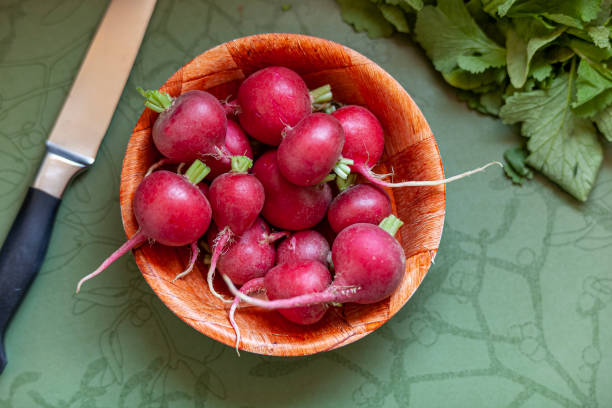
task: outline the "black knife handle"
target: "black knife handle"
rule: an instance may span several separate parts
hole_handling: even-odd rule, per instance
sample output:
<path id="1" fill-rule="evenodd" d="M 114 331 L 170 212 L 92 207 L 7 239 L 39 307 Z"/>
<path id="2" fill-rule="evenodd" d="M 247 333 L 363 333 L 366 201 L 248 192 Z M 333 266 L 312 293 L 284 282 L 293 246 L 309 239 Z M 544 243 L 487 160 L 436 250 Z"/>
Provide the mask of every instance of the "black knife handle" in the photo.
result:
<path id="1" fill-rule="evenodd" d="M 31 186 L 0 251 L 0 375 L 7 362 L 6 353 L 4 347 L 4 336 L 7 326 L 39 269 L 44 259 L 60 199 Z"/>

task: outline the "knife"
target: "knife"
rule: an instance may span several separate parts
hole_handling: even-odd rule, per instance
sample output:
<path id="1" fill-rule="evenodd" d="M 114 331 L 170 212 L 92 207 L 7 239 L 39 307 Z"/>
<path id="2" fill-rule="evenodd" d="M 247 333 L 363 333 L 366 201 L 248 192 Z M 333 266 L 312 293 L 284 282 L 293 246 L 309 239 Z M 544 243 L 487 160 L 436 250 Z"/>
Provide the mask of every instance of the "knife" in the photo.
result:
<path id="1" fill-rule="evenodd" d="M 32 186 L 28 190 L 24 201 L 0 251 L 0 374 L 8 362 L 3 341 L 7 326 L 43 262 L 50 237 L 56 213 L 64 191 L 71 178 L 94 163 L 98 149 L 107 130 L 132 67 L 157 0 L 111 0 L 81 66 L 74 83 L 46 143 L 47 150 Z M 103 90 L 105 98 L 97 97 Z"/>

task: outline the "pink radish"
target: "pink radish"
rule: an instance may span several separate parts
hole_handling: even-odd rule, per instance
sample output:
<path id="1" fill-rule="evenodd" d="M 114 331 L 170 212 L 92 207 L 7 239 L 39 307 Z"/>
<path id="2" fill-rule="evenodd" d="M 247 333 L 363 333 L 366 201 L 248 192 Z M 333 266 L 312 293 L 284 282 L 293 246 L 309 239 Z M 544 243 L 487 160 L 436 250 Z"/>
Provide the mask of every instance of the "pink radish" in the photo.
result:
<path id="1" fill-rule="evenodd" d="M 212 216 L 215 223 L 220 230 L 215 241 L 207 278 L 208 283 L 211 293 L 221 299 L 226 300 L 214 290 L 213 279 L 219 257 L 226 247 L 229 240 L 235 236 L 239 236 L 249 229 L 255 221 L 263 208 L 265 198 L 263 186 L 256 177 L 247 173 L 252 164 L 252 160 L 245 156 L 233 156 L 231 160 L 232 171 L 221 175 L 214 179 L 209 190 L 209 198 L 212 210 Z"/>
<path id="2" fill-rule="evenodd" d="M 329 208 L 327 216 L 329 222 L 334 232 L 338 233 L 348 226 L 357 223 L 365 223 L 378 224 L 386 217 L 392 213 L 392 208 L 390 199 L 386 192 L 379 187 L 369 184 L 359 184 L 349 188 L 334 198 Z"/>
<path id="3" fill-rule="evenodd" d="M 348 105 L 336 110 L 332 114 L 342 125 L 345 135 L 345 142 L 342 154 L 343 158 L 352 160 L 351 170 L 362 175 L 371 183 L 386 187 L 432 186 L 446 184 L 481 171 L 494 164 L 504 167 L 498 162 L 491 162 L 479 168 L 442 180 L 407 181 L 395 183 L 381 180 L 381 176 L 372 172 L 372 167 L 376 165 L 382 156 L 384 148 L 384 135 L 382 127 L 377 118 L 368 109 L 355 105 Z"/>
<path id="4" fill-rule="evenodd" d="M 291 309 L 303 306 L 308 306 L 325 303 L 340 303 L 351 302 L 363 304 L 369 304 L 378 302 L 390 296 L 398 286 L 404 274 L 406 263 L 405 253 L 399 242 L 392 236 L 403 223 L 392 215 L 383 220 L 379 226 L 365 223 L 357 223 L 346 228 L 338 234 L 332 246 L 332 258 L 335 269 L 335 278 L 331 285 L 322 291 L 293 297 L 266 301 L 252 298 L 240 293 L 228 278 L 224 278 L 231 292 L 248 303 L 267 309 Z M 268 290 L 268 282 L 266 278 L 266 290 Z M 274 269 L 267 273 L 267 278 Z M 283 285 L 279 281 L 276 285 Z"/>
<path id="5" fill-rule="evenodd" d="M 212 179 L 231 170 L 231 156 L 245 156 L 253 160 L 253 153 L 248 138 L 236 122 L 228 118 L 227 123 L 227 133 L 226 133 L 223 145 L 219 150 L 216 155 L 204 159 L 205 163 L 211 168 L 210 178 Z"/>
<path id="6" fill-rule="evenodd" d="M 319 293 L 330 287 L 332 279 L 328 268 L 318 261 L 303 259 L 277 265 L 268 271 L 264 278 L 264 285 L 268 298 L 272 301 L 278 299 L 286 299 L 301 295 Z M 291 322 L 303 325 L 313 324 L 321 320 L 327 309 L 327 304 L 317 304 L 292 308 L 278 309 L 280 313 Z"/>
<path id="7" fill-rule="evenodd" d="M 329 86 L 318 88 L 310 93 L 303 79 L 296 72 L 284 67 L 274 66 L 262 69 L 252 74 L 244 80 L 239 89 L 237 100 L 228 103 L 226 108 L 229 112 L 234 108 L 237 114 L 241 125 L 247 133 L 257 140 L 269 145 L 276 146 L 281 142 L 281 134 L 286 126 L 294 126 L 305 116 L 311 112 L 313 103 L 318 104 L 330 101 L 332 96 Z"/>
<path id="8" fill-rule="evenodd" d="M 279 244 L 276 253 L 276 263 L 279 264 L 297 261 L 303 259 L 315 260 L 327 266 L 330 253 L 330 247 L 328 242 L 323 235 L 316 231 L 312 230 L 306 230 L 293 233 Z"/>
<path id="9" fill-rule="evenodd" d="M 324 265 L 314 260 L 300 260 L 278 265 L 268 271 L 265 277 L 253 279 L 245 283 L 240 290 L 240 294 L 247 295 L 256 292 L 265 290 L 270 300 L 291 298 L 301 295 L 323 292 L 331 284 L 331 275 Z M 281 315 L 291 322 L 302 325 L 314 324 L 322 319 L 327 309 L 327 304 L 315 304 L 315 305 L 281 309 L 278 310 Z M 239 356 L 238 347 L 240 343 L 240 331 L 234 317 L 241 298 L 236 296 L 230 309 L 229 320 L 236 334 L 236 350 Z"/>
<path id="10" fill-rule="evenodd" d="M 240 109 L 238 117 L 243 128 L 254 138 L 266 144 L 276 146 L 281 142 L 281 133 L 286 126 L 294 126 L 305 116 L 311 112 L 311 102 L 308 88 L 300 76 L 292 70 L 282 67 L 267 67 L 254 73 L 244 80 L 239 89 L 237 99 Z"/>
<path id="11" fill-rule="evenodd" d="M 133 206 L 134 215 L 139 225 L 139 230 L 93 272 L 80 280 L 77 286 L 78 293 L 83 283 L 99 274 L 117 259 L 130 250 L 144 242 L 148 239 L 169 246 L 179 246 L 190 245 L 192 252 L 192 257 L 186 270 L 176 278 L 183 276 L 192 270 L 198 252 L 197 241 L 208 229 L 211 219 L 211 207 L 207 199 L 196 185 L 207 175 L 210 169 L 197 159 L 183 176 L 166 170 L 157 171 L 144 178 L 138 187 L 134 195 Z"/>
<path id="12" fill-rule="evenodd" d="M 219 256 L 216 267 L 219 272 L 229 276 L 232 281 L 237 285 L 242 285 L 252 279 L 264 276 L 268 270 L 274 266 L 276 255 L 275 242 L 279 239 L 290 235 L 286 232 L 281 232 L 271 233 L 269 227 L 259 216 L 252 225 L 245 231 L 240 236 L 236 241 L 231 243 L 226 246 L 226 250 Z M 215 225 L 208 230 L 209 244 L 212 246 L 214 239 L 219 232 Z"/>
<path id="13" fill-rule="evenodd" d="M 216 153 L 218 148 L 222 148 L 227 129 L 227 120 L 224 109 L 218 100 L 208 92 L 197 90 L 188 91 L 173 99 L 167 94 L 153 90 L 145 91 L 138 87 L 139 92 L 146 98 L 145 106 L 160 113 L 153 126 L 152 135 L 155 146 L 169 162 L 191 162 L 196 159 L 203 159 L 207 156 Z"/>
<path id="14" fill-rule="evenodd" d="M 253 173 L 263 185 L 266 197 L 262 213 L 263 217 L 272 225 L 284 230 L 301 230 L 311 228 L 317 224 L 324 218 L 332 198 L 331 188 L 327 183 L 307 187 L 297 186 L 289 182 L 282 176 L 278 167 L 276 156 L 276 150 L 272 150 L 263 154 L 255 163 L 253 167 Z"/>
<path id="15" fill-rule="evenodd" d="M 344 132 L 338 120 L 332 116 L 325 113 L 313 113 L 306 116 L 294 127 L 287 130 L 278 148 L 277 157 L 279 170 L 285 179 L 294 184 L 301 186 L 312 186 L 320 183 L 328 176 L 341 158 L 341 154 L 344 143 Z"/>

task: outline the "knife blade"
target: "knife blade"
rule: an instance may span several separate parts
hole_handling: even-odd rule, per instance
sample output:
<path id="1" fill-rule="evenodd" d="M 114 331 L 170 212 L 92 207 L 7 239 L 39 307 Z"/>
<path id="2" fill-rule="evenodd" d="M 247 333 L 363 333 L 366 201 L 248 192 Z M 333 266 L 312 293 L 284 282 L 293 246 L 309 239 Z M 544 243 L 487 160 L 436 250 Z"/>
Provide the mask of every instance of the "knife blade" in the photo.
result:
<path id="1" fill-rule="evenodd" d="M 7 326 L 42 264 L 51 234 L 54 219 L 64 191 L 70 180 L 78 173 L 92 164 L 109 125 L 137 54 L 157 0 L 111 0 L 87 52 L 74 82 L 46 143 L 47 150 L 42 163 L 0 251 L 0 374 L 7 363 L 4 339 Z"/>

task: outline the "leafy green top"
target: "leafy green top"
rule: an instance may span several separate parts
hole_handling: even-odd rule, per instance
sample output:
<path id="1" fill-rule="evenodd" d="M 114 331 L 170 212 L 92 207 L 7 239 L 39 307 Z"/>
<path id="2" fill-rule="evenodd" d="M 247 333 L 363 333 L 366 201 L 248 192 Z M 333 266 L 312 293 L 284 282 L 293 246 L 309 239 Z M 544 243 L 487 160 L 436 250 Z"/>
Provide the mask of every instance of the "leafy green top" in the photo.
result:
<path id="1" fill-rule="evenodd" d="M 487 114 L 501 117 L 505 123 L 521 123 L 521 134 L 527 139 L 524 148 L 512 149 L 506 153 L 507 173 L 517 184 L 533 176 L 526 165 L 541 172 L 579 200 L 586 200 L 593 186 L 603 158 L 600 134 L 612 142 L 612 47 L 610 42 L 612 23 L 612 0 L 338 0 L 344 20 L 360 31 L 367 31 L 370 37 L 390 36 L 394 31 L 409 33 L 423 48 L 445 80 L 457 89 L 458 96 L 471 107 Z"/>

